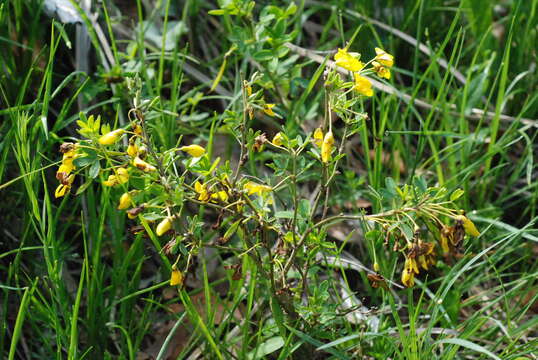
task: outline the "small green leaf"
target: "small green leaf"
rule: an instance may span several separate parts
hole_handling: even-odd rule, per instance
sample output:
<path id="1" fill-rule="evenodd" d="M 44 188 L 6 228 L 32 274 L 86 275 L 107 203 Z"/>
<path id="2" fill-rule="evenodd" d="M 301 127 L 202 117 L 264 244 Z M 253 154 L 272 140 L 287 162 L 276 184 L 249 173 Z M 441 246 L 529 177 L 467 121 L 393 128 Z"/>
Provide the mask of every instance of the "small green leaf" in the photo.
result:
<path id="1" fill-rule="evenodd" d="M 458 188 L 451 194 L 450 199 L 451 201 L 455 201 L 461 197 L 464 193 L 464 190 Z"/>
<path id="2" fill-rule="evenodd" d="M 283 347 L 284 343 L 284 339 L 280 336 L 270 338 L 261 344 L 260 344 L 256 350 L 248 354 L 247 355 L 247 359 L 263 359 L 268 355 L 278 350 Z"/>
<path id="3" fill-rule="evenodd" d="M 278 218 L 293 219 L 294 213 L 293 211 L 278 211 L 276 212 L 275 213 L 275 217 Z"/>
<path id="4" fill-rule="evenodd" d="M 80 195 L 82 193 L 93 183 L 93 179 L 89 178 L 86 182 L 77 189 L 76 194 L 76 195 Z"/>
<path id="5" fill-rule="evenodd" d="M 386 177 L 388 178 L 385 178 L 385 186 L 389 193 L 390 193 L 395 196 L 397 193 L 396 187 L 397 188 L 395 181 L 390 177 Z"/>
<path id="6" fill-rule="evenodd" d="M 91 164 L 91 165 L 89 169 L 89 174 L 90 178 L 95 179 L 98 175 L 101 168 L 100 166 L 100 162 L 98 160 Z"/>

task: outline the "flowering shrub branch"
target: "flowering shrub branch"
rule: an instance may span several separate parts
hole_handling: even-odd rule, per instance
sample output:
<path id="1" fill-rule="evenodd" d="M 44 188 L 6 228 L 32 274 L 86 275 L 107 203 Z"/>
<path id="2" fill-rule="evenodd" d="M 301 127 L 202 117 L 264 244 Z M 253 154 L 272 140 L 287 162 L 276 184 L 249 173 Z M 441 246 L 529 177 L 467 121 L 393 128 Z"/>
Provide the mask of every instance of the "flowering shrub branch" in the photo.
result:
<path id="1" fill-rule="evenodd" d="M 238 262 L 232 265 L 234 280 L 241 277 L 240 260 L 247 254 L 258 269 L 257 274 L 278 303 L 291 318 L 306 318 L 302 305 L 310 301 L 310 281 L 317 282 L 311 271 L 317 252 L 339 253 L 333 243 L 327 240 L 327 229 L 343 221 L 357 222 L 367 229 L 366 240 L 374 242 L 381 240 L 388 255 L 395 254 L 401 258 L 401 283 L 410 288 L 421 269 L 426 272 L 440 260 L 448 261 L 450 256 L 458 256 L 465 234 L 478 237 L 479 231 L 454 203 L 463 192 L 457 191 L 449 196 L 445 188 L 427 187 L 421 179 L 414 184 L 399 186 L 388 180 L 383 199 L 387 210 L 376 214 L 352 214 L 336 213 L 331 208 L 331 194 L 340 176 L 340 160 L 347 156 L 345 144 L 364 126 L 369 116 L 360 110 L 360 99 L 373 95 L 372 83 L 363 75 L 374 74 L 383 79 L 390 79 L 394 57 L 380 48 L 375 49 L 376 56 L 364 64 L 360 59 L 360 54 L 349 52 L 350 44 L 333 55 L 336 65 L 353 72 L 350 82 L 333 69 L 327 69 L 324 74 L 325 116 L 322 123 L 306 138 L 283 131 L 277 132 L 269 142 L 267 135 L 253 129 L 254 118 L 265 116 L 277 119 L 281 117 L 280 105 L 266 102 L 261 73 L 242 83 L 242 110 L 228 111 L 224 124 L 231 135 L 236 139 L 240 149 L 236 167 L 232 170 L 228 162 L 222 164 L 219 158 L 211 159 L 205 147 L 198 143 L 187 143 L 176 148 L 161 150 L 156 146 L 146 123 L 146 114 L 154 108 L 155 99 L 142 100 L 142 84 L 138 78 L 130 79 L 127 84 L 133 96 L 129 127 L 112 129 L 98 118 L 81 114 L 78 123 L 82 138 L 75 143 L 64 143 L 59 151 L 64 155 L 56 176 L 60 183 L 55 192 L 56 198 L 70 194 L 75 174 L 85 173 L 89 181 L 77 190 L 78 195 L 95 179 L 99 178 L 103 186 L 114 188 L 112 194 L 118 198 L 117 210 L 125 212 L 129 219 L 151 224 L 158 239 L 164 239 L 163 252 L 172 258 L 170 286 L 182 286 L 191 269 L 193 257 L 205 246 L 233 253 Z M 273 160 L 267 164 L 273 173 L 264 180 L 249 174 L 247 163 L 256 165 L 262 154 L 273 153 Z M 368 276 L 374 287 L 388 288 L 383 274 L 390 274 L 380 264 L 374 251 L 373 267 L 376 275 Z M 317 189 L 310 201 L 302 189 L 314 183 Z"/>

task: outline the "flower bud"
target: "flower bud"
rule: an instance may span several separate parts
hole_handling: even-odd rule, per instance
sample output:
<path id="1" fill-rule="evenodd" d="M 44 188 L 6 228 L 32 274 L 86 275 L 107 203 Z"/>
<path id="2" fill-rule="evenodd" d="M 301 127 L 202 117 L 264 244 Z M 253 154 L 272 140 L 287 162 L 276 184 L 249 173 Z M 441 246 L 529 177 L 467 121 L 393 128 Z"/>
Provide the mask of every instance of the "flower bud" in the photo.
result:
<path id="1" fill-rule="evenodd" d="M 161 236 L 167 232 L 172 228 L 172 221 L 171 217 L 168 217 L 164 219 L 157 225 L 156 232 L 157 236 Z"/>
<path id="2" fill-rule="evenodd" d="M 132 157 L 135 158 L 138 153 L 138 147 L 134 142 L 130 142 L 127 149 L 127 154 Z"/>
<path id="3" fill-rule="evenodd" d="M 313 136 L 314 142 L 317 145 L 315 146 L 321 147 L 323 142 L 324 135 L 322 130 L 319 126 L 314 132 Z"/>
<path id="4" fill-rule="evenodd" d="M 205 149 L 201 146 L 193 144 L 194 145 L 182 146 L 179 150 L 186 152 L 193 157 L 200 157 L 204 155 L 205 153 Z"/>
<path id="5" fill-rule="evenodd" d="M 130 194 L 127 192 L 126 192 L 120 197 L 119 204 L 117 208 L 119 210 L 124 210 L 130 207 L 132 203 L 132 200 Z"/>
<path id="6" fill-rule="evenodd" d="M 133 165 L 139 169 L 145 172 L 151 172 L 156 170 L 156 168 L 138 157 L 139 156 L 136 156 L 133 161 Z"/>
<path id="7" fill-rule="evenodd" d="M 274 137 L 272 140 L 272 144 L 276 146 L 282 146 L 283 142 L 283 137 L 281 133 L 279 131 Z"/>
<path id="8" fill-rule="evenodd" d="M 182 285 L 183 281 L 183 274 L 177 269 L 173 268 L 171 275 L 170 282 L 170 286 Z"/>
<path id="9" fill-rule="evenodd" d="M 393 55 L 389 54 L 382 49 L 376 47 L 375 49 L 376 55 L 375 60 L 383 65 L 387 67 L 392 67 L 394 63 L 394 59 Z"/>
<path id="10" fill-rule="evenodd" d="M 117 142 L 120 137 L 125 133 L 125 129 L 117 129 L 101 136 L 98 141 L 101 145 L 111 145 Z"/>
<path id="11" fill-rule="evenodd" d="M 321 155 L 322 161 L 323 163 L 327 163 L 330 159 L 330 158 L 334 143 L 334 138 L 331 130 L 324 137 L 321 149 Z"/>

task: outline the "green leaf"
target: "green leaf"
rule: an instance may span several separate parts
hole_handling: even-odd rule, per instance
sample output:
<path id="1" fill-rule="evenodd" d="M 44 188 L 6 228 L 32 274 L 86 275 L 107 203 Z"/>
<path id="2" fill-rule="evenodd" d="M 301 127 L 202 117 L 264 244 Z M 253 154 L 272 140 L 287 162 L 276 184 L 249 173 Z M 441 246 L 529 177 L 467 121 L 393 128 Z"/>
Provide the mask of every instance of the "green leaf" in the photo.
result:
<path id="1" fill-rule="evenodd" d="M 501 360 L 501 358 L 500 358 L 491 352 L 480 345 L 474 343 L 467 340 L 462 339 L 458 338 L 446 338 L 448 339 L 443 339 L 438 341 L 434 343 L 434 345 L 447 344 L 451 344 L 460 346 L 479 352 L 492 358 L 496 360 Z"/>
<path id="2" fill-rule="evenodd" d="M 270 306 L 271 308 L 272 314 L 279 329 L 280 333 L 283 338 L 286 337 L 286 330 L 284 320 L 284 314 L 276 297 L 275 296 L 271 296 Z"/>
<path id="3" fill-rule="evenodd" d="M 395 196 L 397 195 L 397 191 L 396 189 L 397 187 L 395 181 L 391 177 L 387 177 L 386 179 L 385 177 L 385 186 L 388 191 L 389 192 L 393 195 Z"/>
<path id="4" fill-rule="evenodd" d="M 464 193 L 464 190 L 458 188 L 451 194 L 450 199 L 451 201 L 455 201 L 461 197 Z"/>
<path id="5" fill-rule="evenodd" d="M 221 9 L 215 9 L 217 10 L 212 10 L 208 11 L 208 13 L 209 15 L 220 16 L 224 15 L 226 13 L 225 10 Z"/>
<path id="6" fill-rule="evenodd" d="M 77 189 L 76 194 L 76 195 L 80 195 L 82 193 L 93 183 L 93 179 L 89 178 L 88 178 L 86 182 Z"/>
<path id="7" fill-rule="evenodd" d="M 317 347 L 320 347 L 325 344 L 316 339 L 315 339 L 308 335 L 298 330 L 286 325 L 286 327 L 298 337 L 307 342 Z M 331 354 L 337 358 L 340 359 L 351 359 L 348 356 L 334 349 L 328 348 L 324 350 L 326 351 L 326 352 Z"/>
<path id="8" fill-rule="evenodd" d="M 100 166 L 100 162 L 98 161 L 96 161 L 90 166 L 89 170 L 89 174 L 90 178 L 95 179 L 98 175 L 101 168 Z"/>
<path id="9" fill-rule="evenodd" d="M 278 218 L 293 219 L 294 213 L 293 211 L 278 211 L 276 212 L 275 213 L 275 217 Z"/>
<path id="10" fill-rule="evenodd" d="M 283 347 L 284 343 L 284 339 L 280 336 L 270 338 L 261 344 L 260 344 L 256 350 L 248 354 L 247 355 L 247 359 L 251 359 L 253 360 L 258 359 L 262 359 L 266 356 L 278 350 Z"/>
<path id="11" fill-rule="evenodd" d="M 77 158 L 73 161 L 73 163 L 77 168 L 81 168 L 92 164 L 98 159 L 94 157 L 88 155 L 88 156 L 81 157 Z"/>

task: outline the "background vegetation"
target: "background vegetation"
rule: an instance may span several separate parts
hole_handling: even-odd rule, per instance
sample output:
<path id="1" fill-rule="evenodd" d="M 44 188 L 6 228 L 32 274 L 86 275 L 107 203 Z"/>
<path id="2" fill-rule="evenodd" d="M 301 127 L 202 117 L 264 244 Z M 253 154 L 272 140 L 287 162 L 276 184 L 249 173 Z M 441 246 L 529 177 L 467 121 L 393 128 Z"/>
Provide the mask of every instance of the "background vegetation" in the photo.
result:
<path id="1" fill-rule="evenodd" d="M 143 1 L 106 0 L 95 4 L 84 14 L 85 1 L 70 15 L 56 9 L 55 20 L 46 15 L 43 1 L 0 1 L 0 248 L 0 356 L 11 359 L 89 358 L 167 359 L 226 358 L 292 358 L 455 359 L 472 358 L 535 359 L 538 347 L 537 210 L 538 201 L 537 142 L 538 112 L 537 71 L 538 1 L 274 1 Z M 459 259 L 441 260 L 410 289 L 372 287 L 364 268 L 372 268 L 376 253 L 383 276 L 399 284 L 401 265 L 381 241 L 366 240 L 358 223 L 349 221 L 327 229 L 326 241 L 339 250 L 334 262 L 321 261 L 314 267 L 320 283 L 301 315 L 309 321 L 287 321 L 254 275 L 255 264 L 245 261 L 238 281 L 224 254 L 214 250 L 201 251 L 180 292 L 169 286 L 170 269 L 153 241 L 128 231 L 133 224 L 117 208 L 117 196 L 108 189 L 78 177 L 69 197 L 54 199 L 60 144 L 75 138 L 79 113 L 100 115 L 111 126 L 127 125 L 132 99 L 124 81 L 138 75 L 143 83 L 143 99 L 158 99 L 146 121 L 157 149 L 171 149 L 179 143 L 212 143 L 214 153 L 237 164 L 240 146 L 225 126 L 232 111 L 240 111 L 243 81 L 258 72 L 255 89 L 262 89 L 267 102 L 276 103 L 274 119 L 257 110 L 251 128 L 273 135 L 280 130 L 291 138 L 308 135 L 323 122 L 325 104 L 320 64 L 358 31 L 350 49 L 371 58 L 377 45 L 396 56 L 392 79 L 378 86 L 372 98 L 364 98 L 357 106 L 370 117 L 347 144 L 338 168 L 340 175 L 327 205 L 330 213 L 377 213 L 391 208 L 390 198 L 396 186 L 421 182 L 445 187 L 451 193 L 460 188 L 466 192 L 456 201 L 481 231 L 481 237 L 465 239 Z M 64 16 L 79 17 L 80 24 L 63 24 Z M 272 159 L 265 151 L 255 155 L 261 164 Z M 263 172 L 253 160 L 247 167 L 252 174 Z M 299 190 L 305 195 L 313 190 L 306 185 Z"/>

